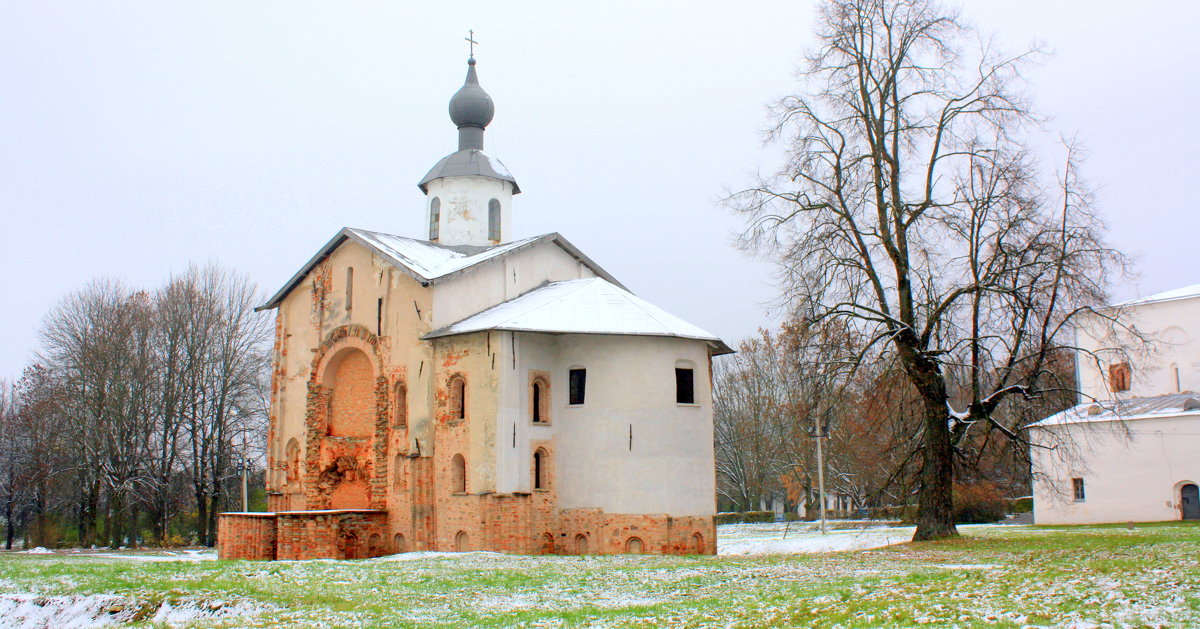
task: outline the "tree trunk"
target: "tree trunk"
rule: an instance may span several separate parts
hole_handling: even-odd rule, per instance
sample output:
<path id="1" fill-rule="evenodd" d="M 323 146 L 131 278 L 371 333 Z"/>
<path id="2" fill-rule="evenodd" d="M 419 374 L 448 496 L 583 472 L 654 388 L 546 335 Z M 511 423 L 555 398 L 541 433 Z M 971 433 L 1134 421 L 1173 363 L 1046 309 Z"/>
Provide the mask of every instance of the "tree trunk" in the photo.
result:
<path id="1" fill-rule="evenodd" d="M 945 401 L 926 398 L 924 405 L 924 425 L 925 435 L 918 501 L 917 529 L 913 537 L 914 541 L 939 539 L 958 536 L 953 517 L 953 447 L 949 428 L 947 407 Z"/>

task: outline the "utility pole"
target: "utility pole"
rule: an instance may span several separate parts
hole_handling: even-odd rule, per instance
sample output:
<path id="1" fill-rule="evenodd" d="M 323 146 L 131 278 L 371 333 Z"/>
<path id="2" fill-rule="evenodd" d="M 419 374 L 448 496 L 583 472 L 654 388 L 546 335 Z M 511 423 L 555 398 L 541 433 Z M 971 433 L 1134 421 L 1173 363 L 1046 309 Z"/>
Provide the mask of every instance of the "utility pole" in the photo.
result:
<path id="1" fill-rule="evenodd" d="M 243 454 L 240 466 L 241 470 L 241 480 L 242 512 L 248 512 L 248 470 L 250 461 L 248 456 L 247 439 L 243 434 Z"/>
<path id="2" fill-rule="evenodd" d="M 823 446 L 822 442 L 828 435 L 827 430 L 827 426 L 823 426 L 820 418 L 817 418 L 815 428 L 812 434 L 816 441 L 816 449 L 818 472 L 818 480 L 820 524 L 820 531 L 822 535 L 826 534 L 826 501 L 824 475 Z"/>

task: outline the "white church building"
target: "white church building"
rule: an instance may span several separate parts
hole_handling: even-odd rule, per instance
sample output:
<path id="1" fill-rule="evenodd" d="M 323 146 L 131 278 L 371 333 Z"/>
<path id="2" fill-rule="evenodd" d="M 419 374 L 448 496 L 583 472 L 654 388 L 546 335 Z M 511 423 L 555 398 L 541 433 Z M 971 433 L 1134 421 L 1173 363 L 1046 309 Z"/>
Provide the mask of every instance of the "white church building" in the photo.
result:
<path id="1" fill-rule="evenodd" d="M 470 58 L 465 83 L 449 102 L 450 117 L 458 130 L 458 146 L 419 181 L 429 231 L 414 238 L 355 228 L 341 228 L 262 308 L 276 311 L 276 334 L 268 451 L 268 512 L 222 514 L 219 535 L 221 557 L 267 559 L 360 558 L 413 550 L 448 551 L 485 550 L 537 554 L 641 553 L 714 554 L 716 547 L 711 358 L 732 351 L 717 337 L 633 295 L 618 280 L 556 232 L 515 239 L 511 233 L 514 198 L 521 191 L 509 169 L 484 149 L 484 132 L 494 115 L 493 101 L 480 85 L 474 57 Z"/>
<path id="2" fill-rule="evenodd" d="M 1076 370 L 1081 393 L 1079 405 L 1035 423 L 1029 429 L 1034 473 L 1034 519 L 1036 524 L 1072 524 L 1200 519 L 1200 284 L 1114 305 L 1095 314 L 1078 329 Z M 1134 335 L 1153 340 L 1149 346 L 1134 342 Z"/>

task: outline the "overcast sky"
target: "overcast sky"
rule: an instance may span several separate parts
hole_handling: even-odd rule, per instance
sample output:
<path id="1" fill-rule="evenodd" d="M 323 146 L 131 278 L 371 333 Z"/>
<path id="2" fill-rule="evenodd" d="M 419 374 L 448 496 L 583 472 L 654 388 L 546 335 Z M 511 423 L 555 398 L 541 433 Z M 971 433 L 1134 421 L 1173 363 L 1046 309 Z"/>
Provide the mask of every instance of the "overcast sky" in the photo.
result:
<path id="1" fill-rule="evenodd" d="M 31 356 L 42 317 L 61 296 L 100 276 L 120 277 L 137 286 L 154 287 L 191 262 L 216 261 L 249 274 L 264 292 L 272 292 L 344 225 L 422 238 L 423 198 L 415 184 L 436 161 L 457 147 L 445 106 L 465 76 L 466 31 L 475 29 L 481 82 L 497 104 L 486 147 L 510 168 L 524 192 L 514 199 L 514 237 L 559 231 L 641 296 L 733 343 L 769 322 L 770 266 L 747 259 L 729 245 L 738 223 L 717 205 L 725 190 L 772 166 L 761 142 L 768 102 L 796 89 L 792 73 L 813 38 L 810 2 L 336 2 L 72 2 L 0 0 L 0 207 L 5 237 L 1 262 L 8 278 L 0 311 L 0 378 L 15 378 Z M 1197 176 L 1200 39 L 1195 34 L 1200 2 L 967 1 L 963 13 L 1013 51 L 1040 40 L 1056 53 L 1029 75 L 1038 108 L 1053 117 L 1052 131 L 1078 135 L 1090 151 L 1084 174 L 1097 186 L 1115 245 L 1140 256 L 1141 281 L 1117 290 L 1121 298 L 1200 282 L 1193 258 L 1200 219 L 1192 183 Z"/>

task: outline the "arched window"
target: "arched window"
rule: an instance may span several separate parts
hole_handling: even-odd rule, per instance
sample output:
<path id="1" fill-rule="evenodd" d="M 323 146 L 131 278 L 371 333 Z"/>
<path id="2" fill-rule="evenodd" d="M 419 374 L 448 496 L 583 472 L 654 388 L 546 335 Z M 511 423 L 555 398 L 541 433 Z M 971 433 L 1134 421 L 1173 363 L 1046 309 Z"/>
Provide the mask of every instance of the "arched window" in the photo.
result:
<path id="1" fill-rule="evenodd" d="M 407 428 L 407 391 L 404 382 L 397 382 L 394 387 L 393 404 L 393 422 L 395 427 L 400 428 Z"/>
<path id="2" fill-rule="evenodd" d="M 455 454 L 452 459 L 451 464 L 451 491 L 454 493 L 466 493 L 467 489 L 466 478 L 466 471 L 465 458 L 460 454 Z"/>
<path id="3" fill-rule="evenodd" d="M 499 200 L 494 198 L 489 201 L 488 210 L 488 236 L 489 240 L 498 241 L 501 239 L 501 205 Z"/>
<path id="4" fill-rule="evenodd" d="M 334 358 L 329 367 L 333 374 L 326 376 L 331 383 L 329 435 L 337 437 L 370 437 L 374 432 L 376 399 L 374 367 L 366 354 L 360 350 L 351 348 L 342 352 Z"/>
<path id="5" fill-rule="evenodd" d="M 464 552 L 469 550 L 469 539 L 468 534 L 464 531 L 459 531 L 456 536 L 455 541 L 455 547 L 458 552 Z"/>
<path id="6" fill-rule="evenodd" d="M 693 546 L 693 550 L 695 554 L 705 554 L 704 538 L 701 533 L 697 532 L 692 535 Z"/>
<path id="7" fill-rule="evenodd" d="M 393 536 L 393 552 L 397 553 L 401 553 L 406 552 L 406 546 L 405 539 L 403 535 L 398 533 Z"/>
<path id="8" fill-rule="evenodd" d="M 394 487 L 395 490 L 399 491 L 404 489 L 403 476 L 404 478 L 403 469 L 403 455 L 397 454 L 394 459 L 393 467 Z"/>
<path id="9" fill-rule="evenodd" d="M 533 458 L 533 485 L 534 489 L 548 489 L 549 471 L 548 469 L 549 459 L 548 453 L 542 448 L 538 448 L 535 452 Z"/>
<path id="10" fill-rule="evenodd" d="M 464 419 L 466 415 L 465 384 L 465 379 L 459 375 L 452 377 L 449 383 L 449 410 L 451 419 Z"/>
<path id="11" fill-rule="evenodd" d="M 588 539 L 586 535 L 582 534 L 578 534 L 575 538 L 575 552 L 578 554 L 586 554 L 588 551 Z"/>
<path id="12" fill-rule="evenodd" d="M 352 309 L 353 301 L 353 279 L 354 272 L 353 267 L 347 267 L 345 285 L 345 308 L 348 312 Z"/>
<path id="13" fill-rule="evenodd" d="M 301 449 L 298 440 L 294 438 L 288 442 L 286 450 L 286 461 L 287 469 L 286 484 L 289 489 L 294 490 L 298 490 L 300 486 L 301 466 L 300 455 L 301 457 Z"/>
<path id="14" fill-rule="evenodd" d="M 626 543 L 625 552 L 631 554 L 640 554 L 644 552 L 644 545 L 641 539 L 637 537 L 630 537 Z"/>
<path id="15" fill-rule="evenodd" d="M 1128 391 L 1131 386 L 1131 369 L 1129 363 L 1122 362 L 1111 365 L 1109 373 L 1109 384 L 1113 392 L 1121 392 Z"/>
<path id="16" fill-rule="evenodd" d="M 430 240 L 436 240 L 439 238 L 440 224 L 440 197 L 434 197 L 430 203 L 429 236 Z"/>
<path id="17" fill-rule="evenodd" d="M 545 378 L 538 376 L 532 380 L 530 391 L 530 400 L 531 420 L 535 423 L 549 423 L 550 419 L 550 404 L 549 385 Z"/>

